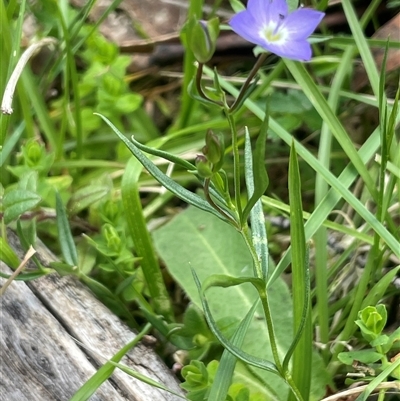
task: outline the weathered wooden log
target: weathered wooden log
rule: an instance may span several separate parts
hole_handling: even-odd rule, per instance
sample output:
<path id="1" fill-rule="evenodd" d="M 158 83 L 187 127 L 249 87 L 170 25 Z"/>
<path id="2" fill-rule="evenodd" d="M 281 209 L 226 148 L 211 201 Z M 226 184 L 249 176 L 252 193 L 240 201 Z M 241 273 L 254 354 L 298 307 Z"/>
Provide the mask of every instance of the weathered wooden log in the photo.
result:
<path id="1" fill-rule="evenodd" d="M 55 273 L 27 283 L 20 281 L 13 281 L 1 298 L 0 333 L 0 399 L 6 401 L 67 401 L 105 362 L 135 337 L 134 333 L 99 301 L 93 295 L 89 290 L 73 277 L 61 277 Z M 177 401 L 182 399 L 177 396 L 144 383 L 116 369 L 110 379 L 103 384 L 90 399 L 94 401 Z M 133 369 L 153 379 L 179 394 L 183 394 L 175 377 L 151 348 L 140 343 L 125 356 L 121 362 Z M 37 255 L 44 265 L 56 259 L 43 244 L 36 244 Z M 9 243 L 19 256 L 23 256 L 18 239 L 14 233 L 9 232 Z M 0 271 L 10 274 L 11 270 L 2 262 Z M 5 279 L 0 279 L 0 284 L 4 285 Z"/>

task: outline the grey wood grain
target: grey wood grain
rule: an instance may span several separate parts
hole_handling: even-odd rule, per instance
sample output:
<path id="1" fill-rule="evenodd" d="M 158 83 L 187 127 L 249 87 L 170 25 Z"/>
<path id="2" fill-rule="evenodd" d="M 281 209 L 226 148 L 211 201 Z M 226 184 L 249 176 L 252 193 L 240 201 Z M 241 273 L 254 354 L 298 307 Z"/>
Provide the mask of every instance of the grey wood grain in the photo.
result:
<path id="1" fill-rule="evenodd" d="M 52 274 L 46 277 L 27 283 L 14 281 L 0 300 L 1 304 L 0 325 L 0 401 L 43 401 L 68 400 L 95 371 L 127 343 L 133 339 L 135 334 L 100 302 L 78 280 L 69 276 L 61 277 L 57 274 Z M 110 380 L 104 383 L 90 400 L 97 401 L 129 400 L 136 401 L 178 401 L 182 398 L 150 386 L 116 369 Z M 175 377 L 151 348 L 139 344 L 121 361 L 131 368 L 165 385 L 176 393 L 183 394 Z M 37 245 L 36 249 L 42 262 L 47 265 L 55 257 L 42 245 Z M 10 232 L 8 236 L 10 244 L 21 257 L 22 253 L 16 235 Z M 1 262 L 0 268 L 2 272 L 10 273 L 10 269 Z M 0 283 L 6 281 L 0 278 Z"/>

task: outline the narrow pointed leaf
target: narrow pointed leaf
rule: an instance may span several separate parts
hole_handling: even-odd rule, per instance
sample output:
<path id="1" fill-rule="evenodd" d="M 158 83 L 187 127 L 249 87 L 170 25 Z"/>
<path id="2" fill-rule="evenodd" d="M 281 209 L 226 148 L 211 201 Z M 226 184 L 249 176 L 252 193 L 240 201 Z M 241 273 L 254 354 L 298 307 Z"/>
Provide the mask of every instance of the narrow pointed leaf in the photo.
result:
<path id="1" fill-rule="evenodd" d="M 306 313 L 306 322 L 304 322 L 304 313 L 309 311 L 309 305 L 304 302 L 310 302 L 308 293 L 309 283 L 305 283 L 305 279 L 308 275 L 306 264 L 306 247 L 302 203 L 301 182 L 299 168 L 295 146 L 293 141 L 291 149 L 289 167 L 289 192 L 291 237 L 292 247 L 292 280 L 294 327 L 294 332 L 302 332 L 294 351 L 293 360 L 292 376 L 299 390 L 302 395 L 303 399 L 309 399 L 311 384 L 312 361 L 310 357 L 312 354 L 312 328 L 311 313 Z M 291 394 L 288 400 L 295 400 L 295 395 Z M 304 324 L 304 330 L 301 328 Z"/>
<path id="2" fill-rule="evenodd" d="M 129 229 L 135 248 L 137 254 L 141 258 L 141 266 L 154 307 L 156 312 L 161 314 L 166 317 L 170 322 L 174 320 L 172 309 L 169 297 L 162 274 L 147 227 L 144 217 L 140 198 L 138 181 L 142 170 L 142 166 L 137 159 L 131 158 L 127 165 L 122 179 L 121 188 L 122 199 L 125 216 L 127 220 Z"/>
<path id="3" fill-rule="evenodd" d="M 232 377 L 235 369 L 237 358 L 231 353 L 225 349 L 220 360 L 216 374 L 208 397 L 208 401 L 214 401 L 225 400 L 227 396 L 230 385 L 232 381 Z M 242 321 L 231 339 L 233 345 L 240 349 L 243 343 L 245 336 L 254 314 L 259 301 L 257 300 Z"/>
<path id="4" fill-rule="evenodd" d="M 243 351 L 232 343 L 232 342 L 223 336 L 216 323 L 212 316 L 210 308 L 201 288 L 201 284 L 194 270 L 192 270 L 192 273 L 201 298 L 202 305 L 204 310 L 205 316 L 210 328 L 213 333 L 224 347 L 235 356 L 239 359 L 246 363 L 250 365 L 267 371 L 279 375 L 279 371 L 275 365 L 269 361 L 256 357 L 248 353 Z"/>
<path id="5" fill-rule="evenodd" d="M 96 391 L 113 373 L 116 367 L 114 363 L 117 363 L 125 356 L 128 351 L 138 344 L 145 334 L 149 332 L 151 325 L 147 324 L 140 333 L 138 333 L 132 341 L 127 344 L 120 350 L 107 362 L 103 366 L 99 368 L 97 372 L 88 380 L 85 383 L 73 396 L 69 401 L 85 401 L 89 399 Z"/>
<path id="6" fill-rule="evenodd" d="M 57 191 L 56 196 L 56 220 L 58 231 L 59 241 L 61 249 L 65 262 L 72 266 L 78 266 L 78 260 L 77 251 L 70 228 L 66 211 L 63 204 L 60 196 Z"/>
<path id="7" fill-rule="evenodd" d="M 105 117 L 100 114 L 94 113 L 102 118 L 125 144 L 131 152 L 138 160 L 158 182 L 182 200 L 205 211 L 213 214 L 219 218 L 223 219 L 221 215 L 214 209 L 201 197 L 187 190 L 175 182 L 165 174 L 156 166 L 129 140 Z"/>
<path id="8" fill-rule="evenodd" d="M 256 149 L 253 163 L 251 147 L 249 134 L 246 128 L 245 147 L 245 177 L 249 200 L 245 207 L 243 214 L 243 223 L 247 220 L 248 213 L 250 217 L 252 235 L 252 240 L 261 264 L 262 273 L 265 280 L 268 275 L 268 265 L 269 259 L 268 240 L 265 225 L 265 220 L 262 205 L 261 198 L 268 186 L 268 177 L 266 172 L 264 159 L 265 157 L 265 145 L 268 122 L 264 123 L 257 141 Z M 267 116 L 265 121 L 268 121 Z"/>
<path id="9" fill-rule="evenodd" d="M 196 170 L 195 165 L 184 159 L 180 158 L 173 154 L 162 150 L 144 145 L 139 142 L 132 136 L 131 139 L 132 143 L 138 148 L 144 152 L 148 153 L 155 156 L 159 157 L 181 166 L 186 169 L 190 171 Z"/>

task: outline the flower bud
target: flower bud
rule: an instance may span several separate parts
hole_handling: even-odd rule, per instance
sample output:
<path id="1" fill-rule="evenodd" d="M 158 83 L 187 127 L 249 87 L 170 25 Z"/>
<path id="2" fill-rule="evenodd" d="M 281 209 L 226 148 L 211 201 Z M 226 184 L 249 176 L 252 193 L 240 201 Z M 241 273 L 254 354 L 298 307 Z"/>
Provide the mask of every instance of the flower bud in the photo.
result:
<path id="1" fill-rule="evenodd" d="M 384 305 L 381 304 L 376 307 L 369 306 L 361 311 L 361 319 L 364 323 L 367 328 L 372 331 L 376 334 L 380 334 L 382 331 L 386 323 L 387 314 L 386 309 Z"/>
<path id="2" fill-rule="evenodd" d="M 40 163 L 44 154 L 44 152 L 43 145 L 40 145 L 37 140 L 32 140 L 28 141 L 22 150 L 26 165 L 30 167 L 38 166 Z"/>
<path id="3" fill-rule="evenodd" d="M 373 306 L 368 306 L 358 313 L 359 318 L 355 323 L 360 327 L 363 337 L 369 341 L 372 341 L 378 337 L 381 333 L 385 326 L 387 319 L 387 313 L 385 305 L 380 304 L 375 307 Z"/>
<path id="4" fill-rule="evenodd" d="M 185 387 L 182 385 L 183 388 L 187 388 L 191 390 L 195 389 L 199 389 L 207 387 L 208 383 L 208 372 L 203 362 L 195 360 L 193 360 L 190 364 L 184 367 L 181 372 L 186 382 Z"/>
<path id="5" fill-rule="evenodd" d="M 197 155 L 195 160 L 195 164 L 199 175 L 204 178 L 209 178 L 213 176 L 212 165 L 207 159 L 204 155 Z"/>
<path id="6" fill-rule="evenodd" d="M 208 21 L 198 20 L 194 19 L 189 22 L 188 33 L 189 42 L 188 43 L 189 47 L 193 52 L 197 61 L 203 64 L 209 61 L 212 57 L 215 51 L 216 45 L 216 41 L 218 37 L 219 33 L 219 19 L 216 17 Z"/>
<path id="7" fill-rule="evenodd" d="M 117 253 L 121 252 L 122 246 L 122 241 L 118 233 L 114 227 L 110 224 L 105 224 L 102 229 L 102 233 L 106 241 L 108 249 Z"/>
<path id="8" fill-rule="evenodd" d="M 217 164 L 220 160 L 223 155 L 223 151 L 221 147 L 221 142 L 220 137 L 214 134 L 212 130 L 209 129 L 206 134 L 206 145 L 203 149 L 203 153 L 212 164 Z"/>

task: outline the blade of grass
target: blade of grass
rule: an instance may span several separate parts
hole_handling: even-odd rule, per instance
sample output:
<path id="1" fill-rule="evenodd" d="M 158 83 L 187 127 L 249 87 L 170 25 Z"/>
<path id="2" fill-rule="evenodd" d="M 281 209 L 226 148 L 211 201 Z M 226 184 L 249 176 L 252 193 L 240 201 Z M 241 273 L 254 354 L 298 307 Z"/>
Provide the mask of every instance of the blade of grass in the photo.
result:
<path id="1" fill-rule="evenodd" d="M 364 206 L 347 188 L 347 182 L 343 183 L 342 180 L 337 178 L 328 170 L 299 142 L 295 140 L 295 144 L 298 155 L 304 159 L 315 171 L 322 175 L 329 185 L 335 189 L 356 211 L 371 227 L 375 231 L 379 234 L 393 252 L 400 257 L 400 251 L 397 240 L 393 236 L 376 218 L 372 213 L 367 210 Z M 270 128 L 285 142 L 290 146 L 293 138 L 283 127 L 270 117 Z M 264 111 L 252 101 L 248 99 L 244 104 L 251 111 L 263 121 L 265 115 Z M 230 93 L 235 96 L 238 94 L 238 90 L 224 80 L 220 79 L 221 86 Z M 369 139 L 369 147 L 372 143 L 376 143 L 373 148 L 375 152 L 380 140 L 374 136 L 379 134 L 379 130 L 375 130 Z M 276 279 L 278 273 L 275 269 L 269 281 L 269 285 L 272 279 Z M 214 73 L 208 68 L 204 67 L 204 71 L 210 76 Z M 321 224 L 327 215 L 322 218 Z M 355 168 L 349 167 L 350 170 Z"/>
<path id="2" fill-rule="evenodd" d="M 24 131 L 25 127 L 25 123 L 21 122 L 4 145 L 0 150 L 0 166 L 1 168 L 9 156 L 13 151 L 21 136 Z"/>
<path id="3" fill-rule="evenodd" d="M 208 397 L 208 401 L 218 401 L 226 399 L 231 382 L 237 360 L 235 356 L 225 349 L 220 360 L 216 374 Z M 257 300 L 247 314 L 240 324 L 231 339 L 233 345 L 239 348 L 241 348 L 248 328 L 251 322 L 259 301 Z"/>
<path id="4" fill-rule="evenodd" d="M 304 302 L 311 303 L 308 294 L 309 285 L 304 280 L 308 275 L 306 265 L 306 243 L 305 239 L 302 202 L 301 183 L 300 174 L 296 151 L 294 143 L 293 142 L 290 153 L 289 170 L 289 192 L 291 237 L 292 249 L 292 271 L 293 321 L 294 333 L 298 332 L 304 318 L 304 310 L 308 310 L 304 327 L 303 332 L 294 351 L 293 358 L 292 376 L 294 381 L 304 400 L 308 400 L 310 395 L 311 382 L 312 354 L 312 325 L 310 309 L 310 305 Z M 288 399 L 292 401 L 296 399 L 292 392 Z"/>
<path id="5" fill-rule="evenodd" d="M 379 76 L 374 59 L 368 45 L 368 43 L 362 31 L 362 28 L 350 0 L 342 0 L 341 3 L 356 44 L 359 51 L 372 88 L 374 93 L 377 98 L 379 98 Z"/>
<path id="6" fill-rule="evenodd" d="M 353 164 L 364 181 L 373 199 L 377 199 L 378 195 L 375 184 L 366 166 L 362 161 L 352 141 L 332 109 L 305 68 L 303 64 L 285 59 L 285 63 L 289 70 L 303 90 L 303 91 L 320 115 L 323 120 L 329 127 L 332 133 L 335 137 L 348 157 Z"/>
<path id="7" fill-rule="evenodd" d="M 70 401 L 85 401 L 89 399 L 101 385 L 103 383 L 112 375 L 116 367 L 115 364 L 119 362 L 132 348 L 138 344 L 141 339 L 151 330 L 151 325 L 147 324 L 135 337 L 132 341 L 127 344 L 119 351 L 107 362 L 73 395 Z"/>
<path id="8" fill-rule="evenodd" d="M 382 383 L 386 380 L 389 375 L 396 369 L 400 367 L 400 358 L 397 358 L 396 360 L 387 367 L 367 385 L 364 391 L 357 397 L 355 401 L 366 401 L 371 393 Z M 400 389 L 400 385 L 397 385 L 397 388 Z"/>
<path id="9" fill-rule="evenodd" d="M 174 321 L 174 316 L 168 292 L 167 292 L 160 267 L 156 256 L 150 235 L 148 231 L 144 217 L 140 198 L 138 181 L 143 167 L 137 159 L 132 157 L 126 166 L 121 185 L 121 191 L 123 206 L 131 237 L 135 247 L 136 254 L 142 258 L 141 263 L 142 269 L 151 298 L 154 303 L 156 313 L 162 314 L 169 322 Z"/>
<path id="10" fill-rule="evenodd" d="M 326 220 L 321 224 L 325 227 L 335 231 L 339 233 L 346 234 L 367 244 L 373 245 L 373 237 L 358 230 L 354 228 L 345 226 L 344 225 L 327 220 Z M 278 200 L 271 198 L 267 196 L 262 196 L 262 203 L 268 207 L 282 211 L 288 214 L 290 213 L 290 206 Z M 305 227 L 308 228 L 308 220 L 313 220 L 315 216 L 313 214 L 303 211 L 303 219 L 306 220 Z M 306 229 L 306 241 L 309 241 L 312 235 L 308 239 L 308 232 Z"/>
<path id="11" fill-rule="evenodd" d="M 46 104 L 44 103 L 43 96 L 41 96 L 41 91 L 36 83 L 33 75 L 29 68 L 26 68 L 21 76 L 22 84 L 28 94 L 29 98 L 29 102 L 33 107 L 36 116 L 40 124 L 41 131 L 44 135 L 49 143 L 51 149 L 57 149 L 57 144 L 59 140 L 59 134 L 54 125 L 50 117 Z"/>
<path id="12" fill-rule="evenodd" d="M 185 47 L 185 52 L 183 66 L 184 76 L 182 86 L 181 101 L 181 105 L 178 117 L 171 131 L 174 131 L 190 125 L 189 121 L 195 105 L 195 101 L 191 97 L 188 90 L 190 83 L 195 75 L 195 69 L 196 71 L 195 62 L 196 60 L 192 51 L 187 47 Z M 202 11 L 204 0 L 190 0 L 187 21 L 194 17 L 199 21 L 202 17 Z"/>
<path id="13" fill-rule="evenodd" d="M 74 121 L 70 125 L 70 129 L 74 132 L 77 143 L 76 151 L 79 159 L 83 157 L 83 139 L 82 124 L 78 77 L 69 31 L 67 17 L 68 13 L 66 9 L 67 4 L 60 2 L 57 7 L 61 30 L 63 39 L 65 44 L 66 54 L 66 62 L 63 63 L 64 69 L 63 77 L 64 81 L 63 95 L 64 99 L 64 112 L 63 117 L 68 121 Z M 56 152 L 56 159 L 62 158 L 63 154 L 63 140 L 59 140 Z M 72 119 L 68 117 L 70 110 L 70 94 L 73 93 L 73 110 L 74 118 Z"/>
<path id="14" fill-rule="evenodd" d="M 328 286 L 327 273 L 328 257 L 327 246 L 328 238 L 327 229 L 322 225 L 314 237 L 315 243 L 315 266 L 317 303 L 318 313 L 319 333 L 321 344 L 327 344 L 329 340 L 329 326 L 328 303 Z M 339 98 L 339 92 L 346 76 L 353 57 L 354 48 L 350 47 L 343 54 L 341 62 L 333 80 L 327 103 L 334 113 L 337 109 Z M 332 136 L 332 132 L 324 119 L 321 130 L 318 157 L 319 161 L 328 169 L 330 168 Z M 315 203 L 317 206 L 328 192 L 328 185 L 321 175 L 317 173 L 315 188 Z"/>

